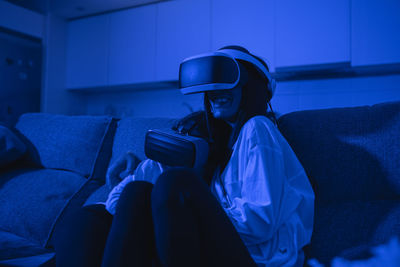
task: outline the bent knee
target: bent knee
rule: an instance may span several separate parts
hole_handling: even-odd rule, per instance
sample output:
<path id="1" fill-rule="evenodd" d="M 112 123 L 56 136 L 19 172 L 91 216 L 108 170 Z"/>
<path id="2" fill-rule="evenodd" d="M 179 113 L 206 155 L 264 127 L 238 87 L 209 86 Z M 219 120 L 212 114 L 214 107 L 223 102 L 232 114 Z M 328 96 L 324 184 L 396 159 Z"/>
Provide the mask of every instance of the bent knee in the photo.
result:
<path id="1" fill-rule="evenodd" d="M 156 183 L 152 192 L 152 206 L 160 208 L 172 208 L 177 205 L 181 205 L 185 200 L 191 189 L 198 181 L 200 179 L 197 175 L 192 169 L 184 168 L 171 168 L 160 175 Z"/>
<path id="2" fill-rule="evenodd" d="M 131 204 L 146 202 L 147 199 L 150 200 L 151 194 L 153 188 L 153 184 L 150 183 L 145 181 L 135 181 L 128 183 L 123 190 L 120 197 L 118 201 L 119 205 L 133 205 Z"/>

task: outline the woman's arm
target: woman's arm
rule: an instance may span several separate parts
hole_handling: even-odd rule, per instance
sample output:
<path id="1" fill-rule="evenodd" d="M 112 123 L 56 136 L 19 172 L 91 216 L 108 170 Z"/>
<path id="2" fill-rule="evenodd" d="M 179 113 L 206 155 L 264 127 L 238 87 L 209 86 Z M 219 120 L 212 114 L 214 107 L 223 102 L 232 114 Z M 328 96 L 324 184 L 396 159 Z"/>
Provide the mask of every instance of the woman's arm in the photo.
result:
<path id="1" fill-rule="evenodd" d="M 128 183 L 135 181 L 146 181 L 154 184 L 159 176 L 167 167 L 155 161 L 148 159 L 146 159 L 139 164 L 133 174 L 128 176 L 122 180 L 119 184 L 112 189 L 105 204 L 106 208 L 110 213 L 114 215 L 115 213 L 116 206 L 118 202 L 120 196 L 123 190 Z"/>
<path id="2" fill-rule="evenodd" d="M 134 181 L 134 175 L 130 175 L 126 177 L 119 183 L 119 184 L 115 186 L 109 194 L 107 199 L 105 203 L 105 207 L 108 212 L 113 215 L 115 214 L 116 206 L 118 202 L 120 196 L 123 190 L 127 184 L 133 181 Z"/>
<path id="3" fill-rule="evenodd" d="M 240 153 L 239 157 L 241 161 L 239 168 L 240 193 L 233 198 L 231 207 L 227 211 L 246 244 L 258 244 L 271 240 L 284 225 L 291 224 L 295 215 L 298 214 L 303 225 L 298 230 L 297 235 L 311 237 L 314 208 L 314 193 L 302 166 L 286 141 L 273 124 L 268 120 L 261 118 L 256 118 L 250 122 L 244 130 L 241 145 L 237 148 Z"/>
<path id="4" fill-rule="evenodd" d="M 281 207 L 284 190 L 285 177 L 282 156 L 281 152 L 272 148 L 258 145 L 250 149 L 245 168 L 242 173 L 241 182 L 241 195 L 232 199 L 232 206 L 226 210 L 230 216 L 237 230 L 246 244 L 256 244 L 264 242 L 270 239 L 277 229 L 279 221 L 279 217 L 282 216 Z M 298 204 L 292 201 L 292 207 Z"/>
<path id="5" fill-rule="evenodd" d="M 299 256 L 302 248 L 310 241 L 312 230 L 314 210 L 313 206 L 314 196 L 303 169 L 300 164 L 284 165 L 287 161 L 280 152 L 269 147 L 259 145 L 252 148 L 250 152 L 242 183 L 241 196 L 232 199 L 232 206 L 226 210 L 239 234 L 254 258 L 261 266 L 294 266 L 296 261 L 303 261 Z"/>
<path id="6" fill-rule="evenodd" d="M 106 175 L 106 183 L 109 189 L 110 190 L 111 190 L 118 184 L 123 180 L 123 178 L 133 174 L 135 170 L 140 162 L 139 158 L 133 153 L 133 152 L 129 151 L 128 152 L 124 154 L 116 160 L 113 163 L 109 168 Z"/>

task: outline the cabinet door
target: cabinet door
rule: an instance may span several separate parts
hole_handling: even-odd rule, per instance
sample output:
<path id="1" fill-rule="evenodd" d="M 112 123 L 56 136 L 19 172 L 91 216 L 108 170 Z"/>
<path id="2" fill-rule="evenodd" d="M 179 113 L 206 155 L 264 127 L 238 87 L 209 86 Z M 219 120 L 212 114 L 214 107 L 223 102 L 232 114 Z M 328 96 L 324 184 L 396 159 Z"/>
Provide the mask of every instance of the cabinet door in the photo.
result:
<path id="1" fill-rule="evenodd" d="M 108 37 L 109 15 L 102 15 L 99 16 L 76 20 L 72 21 L 68 23 L 67 55 L 67 88 L 77 88 L 103 86 L 107 86 Z"/>
<path id="2" fill-rule="evenodd" d="M 155 49 L 156 27 L 156 5 L 149 5 L 141 7 L 126 10 L 113 13 L 110 16 L 110 36 L 109 81 L 110 86 L 111 85 L 146 82 L 151 81 L 155 79 Z"/>
<path id="3" fill-rule="evenodd" d="M 179 68 L 181 61 L 187 57 L 210 51 L 210 0 L 179 0 L 175 1 L 169 1 L 157 4 L 158 10 L 157 21 L 156 78 L 158 81 L 165 80 L 178 80 Z"/>
<path id="4" fill-rule="evenodd" d="M 383 64 L 400 63 L 400 0 L 383 0 L 379 1 L 373 0 L 352 0 L 352 66 Z"/>
<path id="5" fill-rule="evenodd" d="M 313 65 L 336 64 L 350 61 L 350 4 L 349 0 L 305 0 L 301 1 L 293 0 L 276 0 L 276 67 L 293 67 L 307 65 Z"/>
<path id="6" fill-rule="evenodd" d="M 231 0 L 212 0 L 212 49 L 216 50 L 228 45 L 238 45 L 244 47 L 254 54 L 263 57 L 269 66 L 271 71 L 274 70 L 274 24 L 273 0 L 253 0 L 249 1 Z"/>

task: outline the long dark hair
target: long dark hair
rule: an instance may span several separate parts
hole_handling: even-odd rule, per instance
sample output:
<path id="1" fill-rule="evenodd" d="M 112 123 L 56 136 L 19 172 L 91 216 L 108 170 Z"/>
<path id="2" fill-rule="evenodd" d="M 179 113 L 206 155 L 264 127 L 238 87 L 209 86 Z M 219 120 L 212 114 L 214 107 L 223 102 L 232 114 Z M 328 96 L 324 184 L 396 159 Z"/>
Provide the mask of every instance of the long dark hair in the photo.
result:
<path id="1" fill-rule="evenodd" d="M 204 138 L 209 142 L 210 146 L 208 161 L 205 167 L 203 178 L 209 185 L 218 166 L 221 172 L 223 171 L 231 156 L 232 152 L 232 148 L 244 124 L 251 118 L 259 115 L 266 116 L 276 123 L 275 113 L 271 109 L 268 113 L 268 107 L 271 96 L 267 90 L 268 80 L 258 71 L 254 65 L 245 61 L 238 60 L 240 65 L 241 71 L 245 72 L 245 81 L 242 86 L 242 98 L 236 120 L 237 122 L 233 128 L 223 120 L 215 118 L 212 113 L 210 103 L 206 93 L 204 96 L 204 111 L 200 111 L 189 114 L 177 122 L 172 129 L 178 132 Z M 227 46 L 220 49 L 235 49 L 250 54 L 248 50 L 239 46 Z M 267 65 L 263 60 L 253 55 L 256 58 L 269 70 Z"/>
<path id="2" fill-rule="evenodd" d="M 233 129 L 225 121 L 213 117 L 209 100 L 206 93 L 204 96 L 204 106 L 206 121 L 208 129 L 209 137 L 212 141 L 210 153 L 204 176 L 205 180 L 210 183 L 216 169 L 219 165 L 221 173 L 223 171 L 231 156 L 232 152 L 232 148 L 238 136 L 243 125 L 251 118 L 259 115 L 266 116 L 275 121 L 276 121 L 273 111 L 268 112 L 268 105 L 271 98 L 267 89 L 268 81 L 256 68 L 253 64 L 244 61 L 238 60 L 247 73 L 247 80 L 242 88 L 242 97 L 237 118 L 237 122 Z M 220 49 L 235 49 L 250 54 L 248 50 L 239 46 L 227 46 Z M 256 57 L 269 71 L 267 64 L 262 60 L 257 57 Z"/>

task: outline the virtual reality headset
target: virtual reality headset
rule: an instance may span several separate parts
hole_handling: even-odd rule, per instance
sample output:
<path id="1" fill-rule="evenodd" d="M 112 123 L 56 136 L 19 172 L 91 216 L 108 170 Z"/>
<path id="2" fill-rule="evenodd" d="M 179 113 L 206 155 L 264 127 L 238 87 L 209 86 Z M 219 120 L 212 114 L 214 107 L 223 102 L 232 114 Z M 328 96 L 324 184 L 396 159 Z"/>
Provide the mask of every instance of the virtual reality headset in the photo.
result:
<path id="1" fill-rule="evenodd" d="M 166 165 L 171 166 L 188 167 L 197 169 L 205 165 L 208 159 L 209 147 L 208 142 L 201 138 L 176 133 L 157 130 L 150 130 L 146 133 L 145 140 L 145 153 L 148 158 Z"/>
<path id="2" fill-rule="evenodd" d="M 266 77 L 268 84 L 269 95 L 272 97 L 275 91 L 276 83 L 269 72 L 260 59 L 248 53 L 233 49 L 222 49 L 215 52 L 203 54 L 187 58 L 180 64 L 179 75 L 179 85 L 180 89 L 183 94 L 191 94 L 217 90 L 222 90 L 231 89 L 244 84 L 244 71 L 242 65 L 238 60 L 242 60 L 251 63 L 262 75 Z"/>

